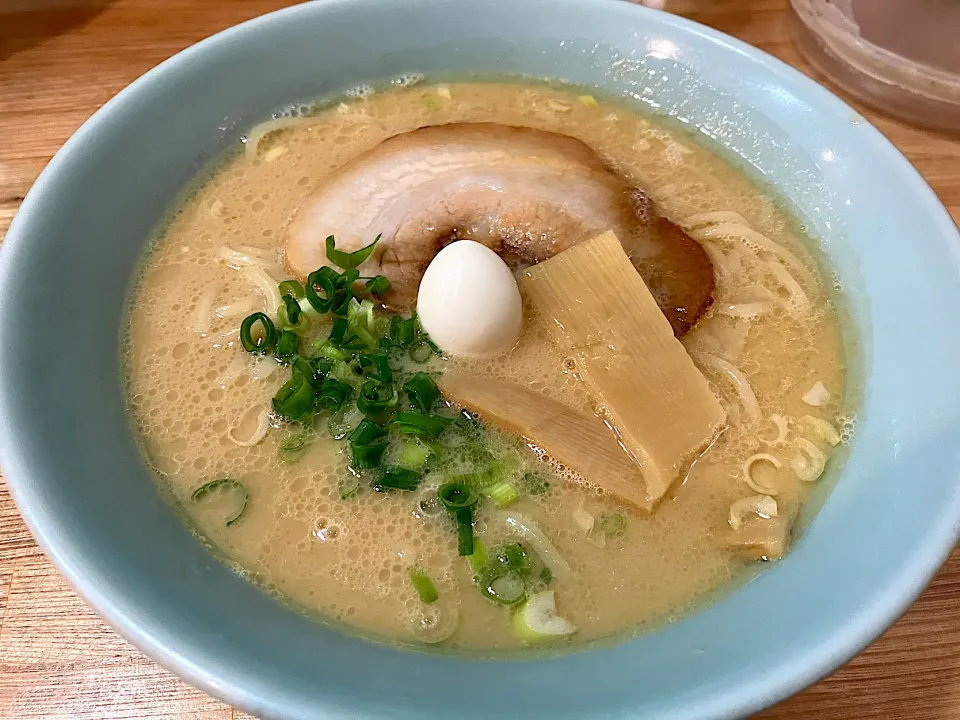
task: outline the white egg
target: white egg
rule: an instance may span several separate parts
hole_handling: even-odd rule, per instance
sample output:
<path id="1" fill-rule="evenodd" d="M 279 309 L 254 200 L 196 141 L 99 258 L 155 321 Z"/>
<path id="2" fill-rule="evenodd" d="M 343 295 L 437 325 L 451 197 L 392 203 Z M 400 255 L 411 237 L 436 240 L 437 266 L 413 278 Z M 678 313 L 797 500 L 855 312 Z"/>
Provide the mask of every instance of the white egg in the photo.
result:
<path id="1" fill-rule="evenodd" d="M 440 251 L 426 269 L 419 288 L 417 310 L 421 326 L 442 350 L 452 355 L 480 357 L 491 357 L 511 349 L 519 339 L 523 321 L 521 297 L 513 274 L 500 257 L 481 243 L 461 239 Z"/>

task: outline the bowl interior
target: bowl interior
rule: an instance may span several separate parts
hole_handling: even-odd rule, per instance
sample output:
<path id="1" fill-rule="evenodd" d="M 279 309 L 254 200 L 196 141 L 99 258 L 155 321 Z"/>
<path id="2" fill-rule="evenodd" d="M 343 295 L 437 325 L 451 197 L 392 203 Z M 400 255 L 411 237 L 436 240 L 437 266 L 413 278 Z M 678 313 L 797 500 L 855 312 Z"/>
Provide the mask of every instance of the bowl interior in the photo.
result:
<path id="1" fill-rule="evenodd" d="M 549 712 L 553 717 L 718 717 L 747 713 L 801 688 L 859 650 L 911 602 L 956 540 L 960 510 L 960 418 L 954 398 L 960 396 L 960 334 L 951 311 L 960 305 L 960 262 L 956 228 L 929 188 L 881 135 L 831 94 L 782 64 L 725 36 L 669 15 L 604 0 L 490 0 L 465 6 L 440 0 L 336 0 L 293 8 L 230 30 L 175 57 L 123 92 L 72 138 L 31 191 L 0 252 L 0 304 L 5 342 L 0 343 L 0 453 L 10 487 L 41 545 L 80 592 L 125 635 L 159 661 L 210 692 L 265 717 L 442 717 L 522 717 Z M 490 661 L 407 652 L 358 640 L 310 621 L 280 606 L 221 566 L 177 521 L 142 464 L 128 426 L 120 384 L 119 330 L 127 292 L 148 236 L 182 188 L 250 125 L 290 102 L 311 100 L 363 82 L 380 83 L 404 71 L 440 77 L 515 74 L 571 80 L 697 128 L 778 187 L 817 237 L 847 296 L 864 345 L 866 388 L 852 452 L 837 488 L 790 557 L 730 597 L 671 626 L 629 643 L 550 660 Z M 38 325 L 35 308 L 51 306 L 55 305 Z"/>

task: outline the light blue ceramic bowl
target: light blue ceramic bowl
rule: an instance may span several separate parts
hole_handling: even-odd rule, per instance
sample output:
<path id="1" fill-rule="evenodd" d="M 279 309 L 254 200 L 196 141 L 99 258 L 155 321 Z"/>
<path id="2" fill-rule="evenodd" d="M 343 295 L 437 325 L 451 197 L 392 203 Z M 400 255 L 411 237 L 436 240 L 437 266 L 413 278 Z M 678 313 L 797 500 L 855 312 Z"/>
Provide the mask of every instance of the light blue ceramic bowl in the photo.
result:
<path id="1" fill-rule="evenodd" d="M 519 0 L 336 0 L 293 8 L 229 30 L 178 55 L 132 85 L 93 117 L 64 147 L 31 190 L 0 252 L 0 407 L 2 464 L 14 496 L 40 544 L 77 590 L 125 636 L 165 666 L 214 695 L 267 718 L 411 718 L 718 718 L 750 713 L 812 683 L 860 650 L 898 616 L 920 591 L 956 541 L 960 516 L 960 334 L 960 249 L 956 227 L 921 177 L 877 131 L 830 93 L 775 59 L 705 27 L 617 1 Z M 223 567 L 186 531 L 159 495 L 134 446 L 121 394 L 118 335 L 126 292 L 147 238 L 180 189 L 247 127 L 280 106 L 368 82 L 381 82 L 405 70 L 447 76 L 514 74 L 567 79 L 638 103 L 699 128 L 776 185 L 817 235 L 848 296 L 865 348 L 865 397 L 852 454 L 835 491 L 790 557 L 732 596 L 663 630 L 621 645 L 545 661 L 482 661 L 403 651 L 368 643 L 331 630 L 282 607 Z"/>

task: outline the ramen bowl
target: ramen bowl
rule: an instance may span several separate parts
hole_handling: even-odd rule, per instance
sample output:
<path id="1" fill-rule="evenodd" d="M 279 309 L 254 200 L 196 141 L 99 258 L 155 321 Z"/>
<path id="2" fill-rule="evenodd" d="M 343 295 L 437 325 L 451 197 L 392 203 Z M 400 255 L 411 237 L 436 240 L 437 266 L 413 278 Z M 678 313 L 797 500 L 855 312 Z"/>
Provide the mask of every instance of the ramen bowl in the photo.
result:
<path id="1" fill-rule="evenodd" d="M 768 55 L 700 25 L 625 3 L 596 0 L 486 0 L 465 6 L 440 0 L 336 0 L 293 7 L 228 30 L 177 55 L 130 86 L 92 117 L 60 151 L 31 190 L 0 251 L 0 304 L 5 342 L 0 343 L 0 459 L 11 491 L 40 545 L 82 596 L 132 643 L 183 678 L 233 705 L 268 718 L 357 717 L 636 717 L 717 718 L 747 715 L 813 683 L 864 648 L 913 601 L 955 544 L 960 520 L 960 331 L 952 317 L 960 302 L 960 251 L 957 229 L 935 195 L 905 159 L 864 119 L 824 89 Z M 406 649 L 370 642 L 304 616 L 277 602 L 220 563 L 179 520 L 142 461 L 128 418 L 121 379 L 121 324 L 139 260 L 152 234 L 182 190 L 248 128 L 282 106 L 418 73 L 430 78 L 517 77 L 565 80 L 687 127 L 782 196 L 814 237 L 848 309 L 862 393 L 854 438 L 839 481 L 817 516 L 806 523 L 793 552 L 762 575 L 706 608 L 638 638 L 553 657 L 491 659 Z"/>

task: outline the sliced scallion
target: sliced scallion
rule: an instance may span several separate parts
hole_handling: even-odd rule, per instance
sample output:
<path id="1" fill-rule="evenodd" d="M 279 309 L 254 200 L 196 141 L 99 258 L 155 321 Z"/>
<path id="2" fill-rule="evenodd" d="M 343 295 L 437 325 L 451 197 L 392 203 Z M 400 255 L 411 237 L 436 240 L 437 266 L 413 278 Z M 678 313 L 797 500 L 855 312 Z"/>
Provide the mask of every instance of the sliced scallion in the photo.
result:
<path id="1" fill-rule="evenodd" d="M 486 545 L 480 537 L 475 535 L 473 539 L 474 547 L 474 552 L 467 559 L 473 573 L 476 578 L 486 569 L 489 559 L 488 553 Z"/>
<path id="2" fill-rule="evenodd" d="M 359 278 L 360 274 L 359 270 L 351 268 L 352 269 L 346 269 L 339 276 L 337 283 L 338 288 L 349 288 L 351 291 L 350 295 L 344 304 L 344 311 L 346 311 L 347 305 L 352 298 L 352 288 Z"/>
<path id="3" fill-rule="evenodd" d="M 498 604 L 505 605 L 513 605 L 522 601 L 525 597 L 525 584 L 521 575 L 517 572 L 505 567 L 494 567 L 481 574 L 478 582 L 478 586 L 482 594 L 487 598 Z"/>
<path id="4" fill-rule="evenodd" d="M 307 312 L 303 310 L 300 304 L 288 295 L 284 297 L 284 303 L 279 306 L 277 312 L 277 326 L 284 330 L 290 330 L 302 336 L 307 333 L 311 326 L 310 318 Z M 291 311 L 297 318 L 297 322 L 289 321 L 288 304 L 291 303 L 297 308 Z M 313 314 L 313 309 L 308 305 L 306 305 Z"/>
<path id="5" fill-rule="evenodd" d="M 265 353 L 272 349 L 277 335 L 275 325 L 265 313 L 257 312 L 245 318 L 241 324 L 240 333 L 241 343 L 245 350 L 252 353 Z M 253 326 L 258 323 L 262 326 L 262 334 L 255 341 L 252 336 Z"/>
<path id="6" fill-rule="evenodd" d="M 287 324 L 291 326 L 297 326 L 301 317 L 302 311 L 298 301 L 293 295 L 288 294 L 282 296 L 286 317 Z"/>
<path id="7" fill-rule="evenodd" d="M 280 360 L 288 361 L 292 359 L 298 354 L 300 339 L 296 333 L 290 330 L 282 330 L 276 344 L 275 354 Z"/>
<path id="8" fill-rule="evenodd" d="M 335 278 L 339 275 L 329 267 L 323 267 L 308 276 L 305 291 L 305 295 L 309 303 L 318 313 L 323 314 L 331 310 L 335 297 Z"/>
<path id="9" fill-rule="evenodd" d="M 359 359 L 361 367 L 366 370 L 369 376 L 382 383 L 388 383 L 392 382 L 393 376 L 393 371 L 390 365 L 390 361 L 389 356 L 383 353 L 370 353 L 368 354 L 361 354 Z"/>
<path id="10" fill-rule="evenodd" d="M 314 394 L 313 389 L 301 372 L 294 370 L 291 378 L 279 390 L 272 400 L 272 404 L 275 412 L 288 420 L 298 420 L 314 410 Z"/>
<path id="11" fill-rule="evenodd" d="M 421 477 L 419 473 L 408 469 L 396 466 L 388 466 L 382 470 L 376 479 L 373 485 L 373 489 L 379 492 L 389 489 L 405 490 L 410 491 L 415 490 L 419 485 Z"/>
<path id="12" fill-rule="evenodd" d="M 430 376 L 422 372 L 417 372 L 402 386 L 402 390 L 406 393 L 409 400 L 421 413 L 429 413 L 437 399 L 441 396 L 438 386 Z"/>
<path id="13" fill-rule="evenodd" d="M 378 467 L 388 446 L 387 441 L 379 441 L 361 445 L 351 442 L 351 466 L 357 470 L 370 469 Z"/>
<path id="14" fill-rule="evenodd" d="M 343 406 L 352 396 L 352 388 L 347 384 L 332 378 L 327 378 L 324 382 L 319 394 L 317 396 L 316 401 L 317 405 L 321 410 L 334 413 L 340 410 Z"/>
<path id="15" fill-rule="evenodd" d="M 363 379 L 358 370 L 360 369 L 353 364 L 345 361 L 335 364 L 331 370 L 330 376 L 349 385 L 355 389 L 359 388 Z"/>
<path id="16" fill-rule="evenodd" d="M 428 341 L 422 339 L 410 347 L 408 353 L 410 359 L 419 364 L 426 363 L 434 354 L 434 346 Z"/>
<path id="17" fill-rule="evenodd" d="M 392 316 L 389 331 L 391 340 L 398 345 L 405 348 L 412 343 L 415 338 L 417 330 L 417 323 L 414 317 L 402 319 L 397 316 Z"/>
<path id="18" fill-rule="evenodd" d="M 358 425 L 348 436 L 348 440 L 352 443 L 363 445 L 369 444 L 374 441 L 387 436 L 387 430 L 365 418 Z"/>
<path id="19" fill-rule="evenodd" d="M 352 269 L 357 267 L 367 260 L 373 252 L 382 235 L 378 235 L 371 244 L 351 253 L 345 252 L 340 250 L 336 250 L 336 243 L 334 235 L 327 237 L 325 242 L 326 248 L 326 254 L 329 261 L 341 268 L 346 269 Z"/>
<path id="20" fill-rule="evenodd" d="M 317 345 L 315 346 L 315 350 L 323 357 L 336 362 L 341 362 L 347 359 L 348 355 L 329 341 L 322 341 Z"/>
<path id="21" fill-rule="evenodd" d="M 519 491 L 511 484 L 507 482 L 501 481 L 487 486 L 481 491 L 484 495 L 491 498 L 497 506 L 501 508 L 506 507 L 519 500 Z"/>
<path id="22" fill-rule="evenodd" d="M 443 431 L 452 421 L 451 419 L 414 412 L 399 412 L 390 424 L 391 428 L 403 434 L 408 434 L 433 439 L 438 438 Z"/>
<path id="23" fill-rule="evenodd" d="M 382 275 L 377 275 L 367 281 L 364 288 L 365 292 L 378 296 L 384 295 L 390 291 L 392 286 L 388 278 Z"/>
<path id="24" fill-rule="evenodd" d="M 458 554 L 461 556 L 471 556 L 474 552 L 473 514 L 472 507 L 468 506 L 456 510 L 455 516 L 458 528 Z"/>
<path id="25" fill-rule="evenodd" d="M 515 542 L 506 544 L 499 549 L 496 556 L 498 564 L 508 568 L 522 575 L 528 575 L 531 571 L 531 562 L 529 556 L 521 544 Z"/>
<path id="26" fill-rule="evenodd" d="M 333 323 L 331 331 L 328 338 L 328 342 L 334 345 L 342 345 L 348 328 L 348 324 L 346 318 L 336 318 Z"/>
<path id="27" fill-rule="evenodd" d="M 239 509 L 228 517 L 225 524 L 229 527 L 239 520 L 245 511 L 249 498 L 249 494 L 244 484 L 238 480 L 230 478 L 221 478 L 206 483 L 202 485 L 193 492 L 191 499 L 195 502 L 201 501 L 205 497 L 209 496 L 213 492 L 222 492 L 232 490 L 240 495 Z"/>
<path id="28" fill-rule="evenodd" d="M 293 361 L 293 368 L 301 372 L 316 392 L 321 389 L 324 380 L 333 366 L 333 363 L 328 360 L 321 358 L 315 358 L 309 359 L 300 357 Z"/>
<path id="29" fill-rule="evenodd" d="M 408 571 L 410 579 L 422 602 L 426 604 L 430 604 L 434 602 L 439 598 L 439 594 L 434 583 L 427 573 L 423 569 L 416 567 L 409 567 Z"/>
<path id="30" fill-rule="evenodd" d="M 470 485 L 460 482 L 449 482 L 442 485 L 438 488 L 437 494 L 440 501 L 448 510 L 455 512 L 461 509 L 468 508 L 476 504 L 479 498 L 475 490 Z"/>
<path id="31" fill-rule="evenodd" d="M 363 419 L 348 437 L 350 444 L 352 459 L 351 466 L 357 469 L 370 469 L 378 466 L 387 447 L 387 443 L 384 439 L 388 433 L 385 429 L 367 419 Z"/>
<path id="32" fill-rule="evenodd" d="M 398 399 L 394 386 L 371 380 L 364 383 L 360 390 L 357 405 L 358 409 L 366 415 L 375 416 L 380 416 L 392 410 L 396 405 Z"/>
<path id="33" fill-rule="evenodd" d="M 409 469 L 418 471 L 422 470 L 427 460 L 433 452 L 431 448 L 415 440 L 407 442 L 402 449 L 397 461 L 398 465 Z"/>
<path id="34" fill-rule="evenodd" d="M 291 296 L 297 300 L 302 300 L 305 296 L 305 290 L 303 285 L 297 280 L 285 280 L 279 284 L 278 289 L 281 297 L 287 296 Z"/>

